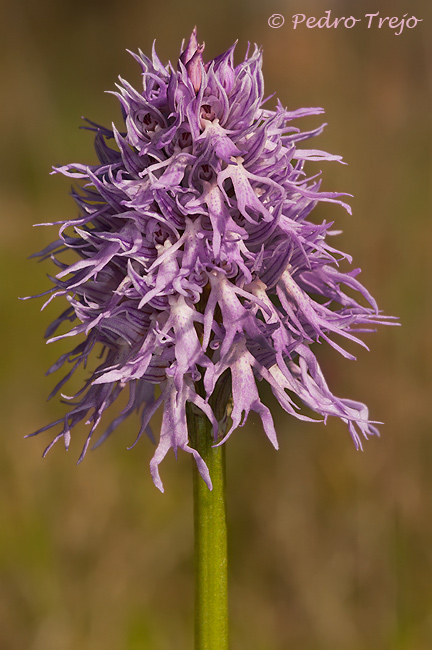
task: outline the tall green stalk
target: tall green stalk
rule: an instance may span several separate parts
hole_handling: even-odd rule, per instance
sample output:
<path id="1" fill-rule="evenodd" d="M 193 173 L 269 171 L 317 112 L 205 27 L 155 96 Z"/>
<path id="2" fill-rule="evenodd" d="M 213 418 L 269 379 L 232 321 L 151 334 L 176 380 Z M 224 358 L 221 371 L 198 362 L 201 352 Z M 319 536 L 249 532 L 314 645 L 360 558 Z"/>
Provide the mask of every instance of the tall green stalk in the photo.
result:
<path id="1" fill-rule="evenodd" d="M 192 405 L 188 405 L 188 422 L 191 445 L 198 451 L 208 466 L 213 487 L 210 491 L 197 470 L 195 460 L 193 464 L 194 527 L 195 533 L 195 650 L 228 650 L 228 605 L 227 582 L 227 535 L 225 493 L 225 445 L 215 448 L 211 425 L 206 416 Z"/>

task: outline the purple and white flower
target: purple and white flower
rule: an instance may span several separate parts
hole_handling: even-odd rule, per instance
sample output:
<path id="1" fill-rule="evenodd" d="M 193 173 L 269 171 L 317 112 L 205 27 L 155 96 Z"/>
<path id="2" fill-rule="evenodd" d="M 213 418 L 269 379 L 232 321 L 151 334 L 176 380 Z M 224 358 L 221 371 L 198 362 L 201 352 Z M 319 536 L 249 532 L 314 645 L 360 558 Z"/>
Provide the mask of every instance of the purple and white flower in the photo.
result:
<path id="1" fill-rule="evenodd" d="M 125 125 L 108 129 L 90 122 L 88 128 L 95 132 L 95 149 L 99 161 L 96 165 L 68 164 L 54 171 L 84 182 L 72 192 L 81 216 L 60 222 L 58 239 L 36 255 L 51 258 L 60 271 L 54 277 L 49 299 L 64 297 L 70 304 L 46 331 L 50 341 L 79 334 L 79 343 L 52 366 L 50 373 L 69 363 L 71 368 L 51 394 L 59 392 L 72 373 L 102 347 L 102 361 L 87 380 L 66 416 L 30 435 L 37 434 L 59 423 L 63 427 L 45 452 L 61 437 L 69 447 L 72 428 L 85 417 L 91 427 L 80 458 L 84 455 L 104 412 L 127 387 L 130 401 L 99 439 L 97 445 L 135 411 L 141 415 L 137 439 L 149 431 L 149 420 L 160 406 L 164 409 L 160 437 L 150 466 L 155 485 L 163 491 L 158 465 L 171 448 L 193 454 L 203 478 L 211 489 L 210 473 L 197 451 L 189 445 L 185 403 L 190 402 L 206 414 L 212 424 L 216 443 L 222 445 L 236 427 L 243 425 L 251 410 L 258 413 L 271 444 L 278 445 L 272 414 L 259 397 L 257 379 L 268 383 L 282 408 L 296 418 L 310 420 L 301 410 L 302 403 L 324 419 L 335 415 L 345 421 L 356 446 L 361 448 L 361 437 L 377 434 L 364 404 L 332 395 L 318 363 L 313 344 L 325 341 L 350 360 L 354 358 L 343 346 L 343 338 L 363 344 L 356 335 L 389 320 L 381 315 L 373 298 L 357 279 L 359 269 L 342 272 L 339 261 L 351 259 L 327 243 L 331 223 L 314 223 L 307 218 L 319 201 L 336 203 L 351 211 L 338 193 L 320 191 L 320 178 L 306 175 L 304 168 L 306 161 L 341 161 L 340 157 L 319 150 L 296 148 L 305 140 L 320 134 L 324 125 L 304 133 L 292 124 L 295 119 L 324 112 L 320 107 L 288 111 L 278 102 L 274 111 L 265 108 L 261 50 L 257 48 L 235 67 L 233 61 L 235 46 L 206 64 L 194 30 L 175 67 L 162 65 L 153 48 L 152 60 L 141 53 L 134 55 L 142 70 L 142 90 L 137 90 L 121 78 L 116 95 L 120 101 Z M 211 399 L 217 383 L 232 381 L 231 427 L 223 435 Z M 64 251 L 75 251 L 76 261 L 70 265 L 61 259 Z M 76 324 L 66 333 L 55 336 L 58 327 L 68 321 Z"/>

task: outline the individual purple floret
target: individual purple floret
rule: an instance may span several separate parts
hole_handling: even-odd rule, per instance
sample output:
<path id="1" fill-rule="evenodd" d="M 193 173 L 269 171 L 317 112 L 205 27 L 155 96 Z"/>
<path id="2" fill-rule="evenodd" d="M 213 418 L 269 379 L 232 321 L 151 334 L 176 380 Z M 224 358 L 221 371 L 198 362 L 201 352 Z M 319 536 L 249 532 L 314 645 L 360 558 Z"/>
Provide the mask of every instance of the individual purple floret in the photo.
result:
<path id="1" fill-rule="evenodd" d="M 258 413 L 270 442 L 279 447 L 271 411 L 260 399 L 256 380 L 267 381 L 283 410 L 302 420 L 311 420 L 301 410 L 301 402 L 321 417 L 336 416 L 345 421 L 357 448 L 361 447 L 361 437 L 377 434 L 364 404 L 334 396 L 327 385 L 311 344 L 325 341 L 349 359 L 355 358 L 342 347 L 343 338 L 363 344 L 356 335 L 389 320 L 379 314 L 375 301 L 357 279 L 359 270 L 339 271 L 340 259 L 352 260 L 326 242 L 331 223 L 314 224 L 307 217 L 319 201 L 338 203 L 351 212 L 338 193 L 320 191 L 320 178 L 304 174 L 305 161 L 341 161 L 340 157 L 314 149 L 297 149 L 298 144 L 321 133 L 324 125 L 306 133 L 291 125 L 296 118 L 323 113 L 321 107 L 288 111 L 278 102 L 275 110 L 263 109 L 262 53 L 258 48 L 235 67 L 233 63 L 234 48 L 204 64 L 195 29 L 175 68 L 162 65 L 153 48 L 151 60 L 141 53 L 133 55 L 141 67 L 143 87 L 139 92 L 121 78 L 116 95 L 120 101 L 125 124 L 120 131 L 88 123 L 94 133 L 97 165 L 69 164 L 54 170 L 85 183 L 72 191 L 81 216 L 60 222 L 59 239 L 36 255 L 53 260 L 59 270 L 53 280 L 50 299 L 63 295 L 70 305 L 47 330 L 48 342 L 79 334 L 80 343 L 56 362 L 48 373 L 70 363 L 71 369 L 52 392 L 57 393 L 75 370 L 103 348 L 101 362 L 76 396 L 68 415 L 31 435 L 61 423 L 62 428 L 45 453 L 62 437 L 68 449 L 72 428 L 85 417 L 91 428 L 79 460 L 83 458 L 103 413 L 127 386 L 130 400 L 96 444 L 100 443 L 135 410 L 141 418 L 137 439 L 147 432 L 152 415 L 162 405 L 163 417 L 159 441 L 150 466 L 155 485 L 163 491 L 158 466 L 171 447 L 193 453 L 204 481 L 212 488 L 208 469 L 198 452 L 189 445 L 186 410 L 188 400 L 207 415 L 213 426 L 216 444 L 222 444 L 236 427 L 243 425 L 251 410 Z M 225 435 L 220 433 L 212 396 L 217 382 L 232 381 L 232 424 Z M 73 250 L 78 260 L 71 264 L 62 261 L 62 252 Z M 54 335 L 65 321 L 78 323 L 65 334 Z"/>

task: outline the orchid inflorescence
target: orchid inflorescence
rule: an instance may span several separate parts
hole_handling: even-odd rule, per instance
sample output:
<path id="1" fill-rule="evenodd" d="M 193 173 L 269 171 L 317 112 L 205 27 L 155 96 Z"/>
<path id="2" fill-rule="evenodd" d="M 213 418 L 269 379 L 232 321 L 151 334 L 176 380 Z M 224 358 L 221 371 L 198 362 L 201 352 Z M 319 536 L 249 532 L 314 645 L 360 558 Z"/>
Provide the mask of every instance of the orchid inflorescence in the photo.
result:
<path id="1" fill-rule="evenodd" d="M 159 406 L 164 407 L 160 438 L 150 465 L 155 485 L 163 491 L 158 466 L 171 447 L 193 453 L 201 475 L 211 489 L 207 465 L 189 442 L 186 407 L 188 401 L 205 414 L 213 425 L 215 444 L 223 444 L 235 428 L 244 424 L 251 410 L 259 414 L 268 437 L 276 449 L 278 445 L 272 414 L 259 397 L 257 379 L 268 383 L 281 407 L 296 418 L 310 420 L 301 407 L 301 403 L 323 418 L 334 415 L 344 420 L 357 447 L 361 447 L 361 438 L 378 433 L 364 404 L 332 395 L 320 368 L 312 344 L 325 341 L 349 359 L 355 358 L 332 338 L 336 335 L 363 344 L 356 335 L 388 320 L 379 313 L 375 300 L 357 279 L 359 269 L 341 272 L 339 262 L 351 258 L 328 244 L 332 223 L 311 223 L 308 216 L 320 200 L 339 204 L 350 210 L 337 193 L 320 191 L 320 176 L 307 177 L 303 169 L 306 161 L 341 161 L 340 157 L 319 150 L 297 148 L 300 142 L 321 134 L 324 125 L 306 133 L 291 125 L 294 119 L 322 113 L 321 107 L 287 111 L 279 101 L 274 111 L 265 108 L 261 50 L 257 48 L 235 67 L 233 61 L 235 45 L 206 64 L 194 30 L 176 66 L 162 65 L 153 47 L 152 60 L 140 52 L 134 56 L 142 69 L 143 90 L 138 91 L 121 78 L 116 95 L 120 101 L 124 122 L 123 131 L 89 122 L 87 128 L 95 132 L 95 149 L 99 161 L 96 165 L 73 164 L 57 167 L 55 171 L 86 183 L 71 192 L 80 211 L 79 218 L 60 221 L 59 238 L 36 255 L 52 259 L 58 268 L 49 297 L 65 296 L 70 306 L 47 329 L 49 341 L 82 334 L 85 339 L 50 367 L 49 374 L 67 363 L 72 367 L 51 393 L 56 394 L 79 366 L 86 365 L 89 355 L 103 346 L 102 360 L 76 396 L 67 415 L 31 435 L 61 423 L 64 427 L 47 448 L 45 454 L 60 437 L 69 446 L 72 428 L 86 416 L 91 427 L 79 460 L 83 458 L 103 414 L 128 386 L 130 400 L 97 442 L 101 442 L 135 410 L 141 417 L 137 441 L 145 431 L 152 437 L 148 424 Z M 223 409 L 224 428 L 214 397 L 225 385 L 231 395 L 229 417 Z M 57 329 L 68 321 L 79 321 L 71 330 L 55 336 Z M 67 265 L 61 253 L 73 250 L 79 260 Z"/>

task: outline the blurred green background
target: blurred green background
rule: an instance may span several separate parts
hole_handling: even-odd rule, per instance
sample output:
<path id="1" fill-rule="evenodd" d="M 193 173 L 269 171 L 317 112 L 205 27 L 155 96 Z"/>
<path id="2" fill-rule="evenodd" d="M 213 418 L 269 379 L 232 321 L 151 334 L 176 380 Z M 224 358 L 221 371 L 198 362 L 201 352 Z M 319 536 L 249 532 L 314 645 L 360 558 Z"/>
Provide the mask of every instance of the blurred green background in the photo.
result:
<path id="1" fill-rule="evenodd" d="M 139 86 L 139 68 L 125 50 L 149 52 L 154 38 L 161 61 L 175 61 L 182 41 L 196 24 L 208 60 L 239 40 L 235 61 L 242 60 L 248 41 L 263 45 L 266 94 L 275 92 L 286 107 L 324 106 L 329 127 L 312 145 L 342 155 L 349 166 L 328 163 L 323 170 L 325 189 L 352 192 L 352 218 L 338 206 L 319 206 L 314 218 L 334 220 L 343 231 L 338 243 L 363 270 L 362 278 L 385 313 L 400 316 L 402 328 L 383 328 L 366 338 L 372 352 L 358 348 L 356 362 L 347 361 L 331 349 L 319 348 L 319 357 L 334 394 L 367 402 L 373 419 L 383 421 L 381 438 L 365 442 L 365 452 L 356 452 L 345 426 L 337 421 L 312 426 L 289 419 L 272 400 L 281 447 L 275 453 L 255 418 L 232 436 L 227 446 L 230 541 L 230 601 L 233 650 L 425 650 L 432 647 L 432 593 L 431 276 L 431 154 L 432 18 L 430 2 L 412 1 L 254 1 L 222 0 L 216 3 L 180 2 L 12 0 L 0 4 L 1 89 L 0 120 L 2 154 L 0 179 L 1 261 L 1 375 L 2 451 L 0 459 L 0 648 L 7 650 L 186 650 L 192 648 L 192 518 L 190 457 L 167 458 L 161 468 L 166 492 L 162 496 L 153 486 L 147 466 L 154 449 L 147 439 L 128 452 L 137 425 L 132 420 L 77 468 L 75 464 L 85 435 L 85 425 L 75 431 L 69 454 L 58 444 L 43 462 L 40 455 L 51 434 L 24 441 L 23 436 L 64 413 L 59 401 L 45 402 L 56 378 L 43 376 L 46 369 L 70 344 L 44 345 L 43 331 L 64 305 L 56 304 L 39 313 L 42 299 L 22 303 L 16 298 L 47 290 L 50 264 L 26 259 L 55 238 L 55 228 L 32 228 L 32 224 L 71 217 L 76 213 L 66 178 L 48 176 L 52 164 L 95 161 L 91 134 L 79 130 L 82 115 L 103 124 L 121 121 L 116 98 L 103 92 L 113 89 L 118 74 Z M 334 17 L 380 12 L 380 16 L 416 16 L 424 22 L 396 37 L 388 28 L 367 28 L 365 19 L 353 29 L 291 29 L 290 16 L 299 12 L 320 17 L 330 8 Z M 275 11 L 285 16 L 285 26 L 271 30 L 266 21 Z M 304 120 L 304 127 L 318 126 L 320 117 Z"/>

